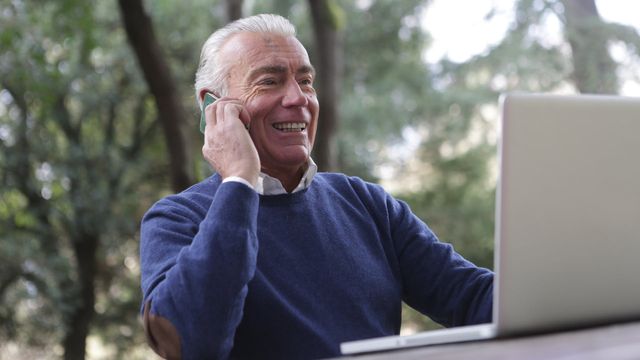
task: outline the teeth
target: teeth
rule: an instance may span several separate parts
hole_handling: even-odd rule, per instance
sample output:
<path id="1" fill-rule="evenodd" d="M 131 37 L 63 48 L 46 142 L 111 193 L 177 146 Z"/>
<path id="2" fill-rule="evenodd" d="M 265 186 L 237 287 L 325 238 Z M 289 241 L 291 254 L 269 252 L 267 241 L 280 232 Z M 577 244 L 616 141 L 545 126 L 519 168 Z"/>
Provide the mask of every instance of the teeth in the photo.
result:
<path id="1" fill-rule="evenodd" d="M 302 131 L 306 129 L 306 124 L 301 122 L 302 123 L 281 123 L 273 124 L 273 127 L 278 130 L 287 132 L 291 132 Z"/>

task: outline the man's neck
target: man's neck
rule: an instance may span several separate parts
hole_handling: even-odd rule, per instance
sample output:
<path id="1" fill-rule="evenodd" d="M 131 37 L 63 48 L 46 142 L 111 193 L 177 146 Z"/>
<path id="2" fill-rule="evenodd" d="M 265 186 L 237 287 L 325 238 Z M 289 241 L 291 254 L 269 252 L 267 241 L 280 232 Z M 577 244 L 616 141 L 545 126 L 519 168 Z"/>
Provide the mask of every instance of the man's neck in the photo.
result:
<path id="1" fill-rule="evenodd" d="M 292 193 L 306 189 L 311 183 L 317 171 L 317 166 L 310 157 L 307 162 L 299 169 L 299 175 L 295 176 L 287 176 L 287 174 L 296 174 L 295 170 L 288 172 L 274 172 L 273 169 L 267 169 L 263 168 L 261 171 L 255 188 L 257 192 L 263 195 L 276 195 L 288 193 Z M 283 174 L 286 176 L 281 176 Z"/>
<path id="2" fill-rule="evenodd" d="M 275 171 L 272 169 L 264 169 L 260 170 L 265 174 L 266 174 L 280 181 L 285 190 L 289 193 L 293 191 L 297 187 L 301 180 L 303 176 L 308 165 L 306 164 L 296 170 L 282 171 Z"/>

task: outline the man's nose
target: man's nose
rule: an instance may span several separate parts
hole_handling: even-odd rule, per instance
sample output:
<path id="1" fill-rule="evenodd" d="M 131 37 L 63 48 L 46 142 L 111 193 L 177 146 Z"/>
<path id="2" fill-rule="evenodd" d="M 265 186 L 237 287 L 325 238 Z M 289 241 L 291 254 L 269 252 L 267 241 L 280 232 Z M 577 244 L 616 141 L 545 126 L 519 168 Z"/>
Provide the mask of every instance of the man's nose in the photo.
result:
<path id="1" fill-rule="evenodd" d="M 281 104 L 285 107 L 296 106 L 307 106 L 308 100 L 305 94 L 296 80 L 289 80 L 287 84 L 285 91 L 286 91 Z"/>

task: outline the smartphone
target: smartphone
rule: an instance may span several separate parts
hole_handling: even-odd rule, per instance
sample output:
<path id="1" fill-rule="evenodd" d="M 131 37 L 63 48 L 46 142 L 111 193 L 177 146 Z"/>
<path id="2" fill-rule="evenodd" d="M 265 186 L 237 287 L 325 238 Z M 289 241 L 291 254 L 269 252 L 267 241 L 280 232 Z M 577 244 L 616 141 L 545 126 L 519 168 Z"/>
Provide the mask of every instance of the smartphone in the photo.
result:
<path id="1" fill-rule="evenodd" d="M 201 111 L 200 126 L 200 130 L 204 135 L 206 123 L 205 110 L 205 109 L 208 105 L 213 103 L 219 99 L 218 97 L 217 97 L 213 94 L 209 92 L 206 92 L 203 99 Z"/>

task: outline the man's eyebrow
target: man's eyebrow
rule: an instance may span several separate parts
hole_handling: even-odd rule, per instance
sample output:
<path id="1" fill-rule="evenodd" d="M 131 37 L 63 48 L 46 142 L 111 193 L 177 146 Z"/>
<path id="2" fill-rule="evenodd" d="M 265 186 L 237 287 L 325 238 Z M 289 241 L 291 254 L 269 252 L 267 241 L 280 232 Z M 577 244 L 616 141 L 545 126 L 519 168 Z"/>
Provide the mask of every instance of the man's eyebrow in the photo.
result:
<path id="1" fill-rule="evenodd" d="M 304 74 L 309 74 L 314 77 L 315 77 L 315 68 L 311 65 L 304 65 L 300 67 L 296 70 L 297 75 Z"/>
<path id="2" fill-rule="evenodd" d="M 271 65 L 267 66 L 264 66 L 257 68 L 253 70 L 249 73 L 249 78 L 254 78 L 260 75 L 267 74 L 281 74 L 286 72 L 287 70 L 284 66 L 276 65 Z"/>
<path id="3" fill-rule="evenodd" d="M 285 67 L 280 65 L 269 65 L 267 66 L 263 66 L 250 71 L 248 78 L 252 79 L 264 74 L 282 74 L 287 72 L 289 70 Z M 315 77 L 315 69 L 310 65 L 302 65 L 296 70 L 296 75 L 306 74 L 310 74 Z"/>

